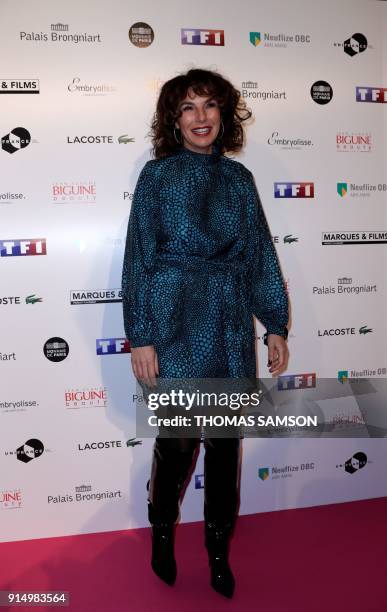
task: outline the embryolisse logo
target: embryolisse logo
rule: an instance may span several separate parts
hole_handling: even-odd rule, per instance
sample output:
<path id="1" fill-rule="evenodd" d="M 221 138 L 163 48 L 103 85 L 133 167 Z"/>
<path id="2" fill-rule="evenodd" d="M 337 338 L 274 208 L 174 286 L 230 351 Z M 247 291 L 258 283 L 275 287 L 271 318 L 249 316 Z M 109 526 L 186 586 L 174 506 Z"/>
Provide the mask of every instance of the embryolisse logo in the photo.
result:
<path id="1" fill-rule="evenodd" d="M 314 145 L 311 139 L 298 137 L 290 138 L 281 136 L 278 131 L 274 131 L 271 135 L 267 140 L 267 143 L 272 146 L 276 146 L 282 149 L 287 150 L 301 150 Z"/>
<path id="2" fill-rule="evenodd" d="M 83 81 L 78 77 L 74 77 L 72 81 L 69 83 L 67 88 L 70 93 L 77 93 L 84 96 L 103 96 L 117 91 L 117 87 L 113 86 L 109 84 L 94 82 L 89 82 Z"/>
<path id="3" fill-rule="evenodd" d="M 209 29 L 181 28 L 181 43 L 185 45 L 194 45 L 217 46 L 224 46 L 224 30 Z"/>

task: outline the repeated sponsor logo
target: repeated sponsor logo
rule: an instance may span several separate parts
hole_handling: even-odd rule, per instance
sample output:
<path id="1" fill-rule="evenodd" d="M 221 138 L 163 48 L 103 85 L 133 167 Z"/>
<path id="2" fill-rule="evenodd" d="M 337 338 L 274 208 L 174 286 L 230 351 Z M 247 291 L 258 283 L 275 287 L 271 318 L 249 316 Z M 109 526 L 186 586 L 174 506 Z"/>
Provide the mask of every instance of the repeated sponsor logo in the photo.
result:
<path id="1" fill-rule="evenodd" d="M 314 182 L 274 182 L 274 198 L 314 198 Z"/>
<path id="2" fill-rule="evenodd" d="M 47 359 L 53 362 L 60 362 L 67 358 L 69 351 L 69 346 L 67 342 L 63 338 L 57 337 L 52 337 L 46 341 L 43 347 L 43 352 Z"/>
<path id="3" fill-rule="evenodd" d="M 0 507 L 2 510 L 17 509 L 22 507 L 23 496 L 22 495 L 22 490 L 19 488 L 13 488 L 15 489 L 9 488 L 11 489 L 4 489 L 0 491 Z"/>
<path id="4" fill-rule="evenodd" d="M 123 497 L 121 490 L 112 490 L 98 491 L 100 490 L 93 491 L 92 485 L 83 485 L 73 487 L 75 492 L 69 493 L 58 492 L 54 495 L 48 495 L 47 500 L 47 504 L 61 504 L 77 502 L 78 503 L 94 501 L 106 501 L 117 500 Z"/>
<path id="5" fill-rule="evenodd" d="M 337 47 L 342 48 L 347 55 L 351 57 L 358 55 L 362 53 L 367 49 L 368 45 L 367 39 L 364 34 L 360 33 L 355 33 L 341 43 L 334 43 L 334 46 Z"/>
<path id="6" fill-rule="evenodd" d="M 4 364 L 4 363 L 12 361 L 16 361 L 16 354 L 15 352 L 11 352 L 3 353 L 5 352 L 0 352 L 0 364 Z"/>
<path id="7" fill-rule="evenodd" d="M 134 137 L 131 137 L 127 134 L 122 134 L 121 136 L 115 137 L 111 135 L 93 135 L 71 136 L 67 136 L 67 144 L 126 144 L 135 142 Z"/>
<path id="8" fill-rule="evenodd" d="M 126 445 L 120 440 L 110 440 L 108 441 L 94 441 L 82 443 L 77 444 L 77 451 L 93 450 L 97 450 L 112 449 L 121 448 Z"/>
<path id="9" fill-rule="evenodd" d="M 338 370 L 338 381 L 343 384 L 350 379 L 366 378 L 375 377 L 385 377 L 387 373 L 387 367 L 379 367 L 377 368 L 365 368 L 362 370 L 354 370 L 356 369 L 348 370 Z"/>
<path id="10" fill-rule="evenodd" d="M 271 100 L 287 100 L 287 95 L 285 90 L 280 91 L 271 89 L 264 89 L 255 81 L 243 81 L 241 84 L 241 93 L 242 97 L 249 100 L 249 101 L 254 100 L 264 101 Z"/>
<path id="11" fill-rule="evenodd" d="M 70 295 L 70 304 L 75 305 L 88 304 L 111 303 L 117 303 L 122 302 L 122 289 L 119 288 L 115 289 L 106 289 L 84 290 L 86 289 L 78 290 L 71 290 Z"/>
<path id="12" fill-rule="evenodd" d="M 12 154 L 20 150 L 25 148 L 29 145 L 31 141 L 31 137 L 30 132 L 26 129 L 20 126 L 15 128 L 10 132 L 1 138 L 1 146 L 4 151 Z"/>
<path id="13" fill-rule="evenodd" d="M 19 40 L 22 42 L 26 42 L 45 43 L 45 42 L 78 44 L 81 43 L 101 43 L 101 34 L 90 34 L 86 32 L 79 33 L 69 33 L 69 24 L 61 23 L 50 24 L 50 30 L 37 32 L 35 31 L 19 31 Z"/>
<path id="14" fill-rule="evenodd" d="M 9 192 L 0 192 L 0 204 L 11 204 L 15 201 L 26 199 L 26 196 L 22 193 L 17 193 L 11 192 L 7 191 Z"/>
<path id="15" fill-rule="evenodd" d="M 79 181 L 69 182 L 63 181 L 65 182 L 57 182 L 52 185 L 52 203 L 89 203 L 91 204 L 96 203 L 97 197 L 97 190 L 95 181 Z"/>
<path id="16" fill-rule="evenodd" d="M 106 338 L 104 339 L 96 339 L 96 351 L 97 355 L 107 355 L 127 353 L 131 352 L 130 349 L 130 345 L 129 341 L 125 338 Z"/>
<path id="17" fill-rule="evenodd" d="M 354 283 L 352 278 L 344 276 L 337 278 L 336 285 L 331 284 L 327 285 L 314 285 L 312 289 L 312 295 L 349 295 L 372 294 L 377 292 L 377 284 L 372 285 L 367 283 L 360 284 Z"/>
<path id="18" fill-rule="evenodd" d="M 336 151 L 339 152 L 349 153 L 358 152 L 371 152 L 372 148 L 372 138 L 370 132 L 357 132 L 341 131 L 336 133 Z"/>
<path id="19" fill-rule="evenodd" d="M 4 452 L 5 456 L 16 457 L 17 460 L 23 463 L 29 463 L 33 460 L 38 458 L 42 456 L 43 452 L 51 452 L 50 449 L 45 448 L 43 443 L 41 440 L 34 438 L 29 439 L 15 450 L 9 450 Z"/>
<path id="20" fill-rule="evenodd" d="M 360 335 L 367 335 L 373 332 L 372 328 L 368 327 L 368 325 L 362 325 L 358 330 L 354 327 L 330 328 L 322 329 L 318 329 L 317 332 L 318 337 L 332 337 L 351 336 L 359 334 Z"/>
<path id="21" fill-rule="evenodd" d="M 356 102 L 382 103 L 387 103 L 387 88 L 375 87 L 356 87 Z"/>
<path id="22" fill-rule="evenodd" d="M 40 303 L 44 300 L 40 297 L 37 297 L 36 294 L 31 294 L 24 298 L 21 296 L 0 296 L 0 306 L 5 305 L 12 306 L 10 305 L 33 304 Z"/>
<path id="23" fill-rule="evenodd" d="M 348 194 L 352 197 L 368 197 L 376 192 L 387 192 L 387 183 L 380 183 L 374 184 L 364 183 L 360 184 L 344 182 L 337 182 L 337 192 L 340 197 L 344 197 Z"/>
<path id="24" fill-rule="evenodd" d="M 28 79 L 20 80 L 5 79 L 0 81 L 0 94 L 39 94 L 40 92 L 39 79 L 34 79 L 26 80 Z"/>
<path id="25" fill-rule="evenodd" d="M 286 234 L 281 238 L 280 236 L 276 235 L 272 236 L 272 241 L 276 244 L 280 244 L 281 242 L 284 244 L 291 244 L 295 243 L 299 241 L 299 238 L 295 236 L 292 234 Z"/>
<path id="26" fill-rule="evenodd" d="M 224 30 L 218 29 L 208 29 L 186 28 L 181 28 L 181 43 L 187 45 L 194 45 L 217 46 L 224 46 Z"/>
<path id="27" fill-rule="evenodd" d="M 305 473 L 316 470 L 316 466 L 315 462 L 308 462 L 297 464 L 288 464 L 281 466 L 262 467 L 258 468 L 258 478 L 264 482 L 269 480 L 273 480 L 285 478 L 289 478 L 302 473 Z"/>
<path id="28" fill-rule="evenodd" d="M 263 47 L 280 48 L 287 48 L 295 44 L 300 44 L 305 45 L 311 43 L 311 35 L 303 33 L 289 34 L 274 32 L 276 33 L 269 32 L 249 32 L 249 40 L 252 45 L 256 47 L 260 45 Z"/>
<path id="29" fill-rule="evenodd" d="M 368 460 L 367 456 L 364 452 L 360 451 L 355 453 L 355 454 L 347 460 L 346 460 L 344 464 L 336 464 L 336 468 L 344 469 L 345 472 L 352 475 L 356 473 L 367 465 L 367 463 L 373 463 Z"/>
<path id="30" fill-rule="evenodd" d="M 106 387 L 92 387 L 90 388 L 79 388 L 67 389 L 65 392 L 65 407 L 69 409 L 78 409 L 102 407 L 107 407 L 107 391 Z"/>
<path id="31" fill-rule="evenodd" d="M 74 93 L 89 97 L 103 96 L 117 92 L 117 87 L 112 85 L 108 83 L 90 82 L 86 81 L 82 81 L 80 77 L 74 77 L 72 81 L 68 84 L 67 89 L 70 93 Z"/>
<path id="32" fill-rule="evenodd" d="M 152 44 L 154 37 L 154 32 L 151 26 L 144 22 L 135 22 L 130 28 L 128 34 L 130 42 L 134 45 L 140 48 L 145 48 Z"/>
<path id="33" fill-rule="evenodd" d="M 46 238 L 31 238 L 29 239 L 14 239 L 0 240 L 0 257 L 24 256 L 45 255 L 47 254 L 46 245 Z"/>
<path id="34" fill-rule="evenodd" d="M 322 245 L 326 246 L 331 245 L 349 245 L 372 244 L 383 244 L 387 243 L 387 231 L 368 230 L 342 231 L 333 230 L 331 231 L 322 231 Z"/>
<path id="35" fill-rule="evenodd" d="M 308 389 L 316 387 L 316 373 L 314 372 L 312 373 L 305 373 L 293 374 L 278 376 L 277 385 L 277 389 L 287 391 L 291 390 Z"/>
<path id="36" fill-rule="evenodd" d="M 195 474 L 195 489 L 204 489 L 204 474 Z"/>
<path id="37" fill-rule="evenodd" d="M 273 131 L 271 135 L 267 140 L 267 144 L 271 146 L 277 147 L 281 149 L 289 151 L 303 150 L 315 145 L 314 144 L 311 139 L 299 137 L 286 137 L 280 136 L 279 131 Z"/>
<path id="38" fill-rule="evenodd" d="M 312 98 L 317 104 L 322 105 L 328 104 L 332 100 L 333 94 L 333 90 L 331 86 L 327 81 L 319 80 L 314 83 L 311 87 L 310 93 Z"/>
<path id="39" fill-rule="evenodd" d="M 30 408 L 39 406 L 38 402 L 34 400 L 26 400 L 22 400 L 14 401 L 0 401 L 0 411 L 3 413 L 7 413 L 26 412 Z"/>

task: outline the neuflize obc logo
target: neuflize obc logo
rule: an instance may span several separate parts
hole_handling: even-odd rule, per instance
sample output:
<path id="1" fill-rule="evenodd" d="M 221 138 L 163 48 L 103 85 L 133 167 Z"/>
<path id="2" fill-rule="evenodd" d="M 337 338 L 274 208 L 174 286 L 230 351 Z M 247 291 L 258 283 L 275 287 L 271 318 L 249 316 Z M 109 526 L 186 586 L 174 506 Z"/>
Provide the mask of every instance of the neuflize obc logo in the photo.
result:
<path id="1" fill-rule="evenodd" d="M 22 256 L 43 255 L 47 255 L 46 246 L 46 238 L 31 238 L 29 239 L 14 239 L 0 240 L 0 257 Z"/>

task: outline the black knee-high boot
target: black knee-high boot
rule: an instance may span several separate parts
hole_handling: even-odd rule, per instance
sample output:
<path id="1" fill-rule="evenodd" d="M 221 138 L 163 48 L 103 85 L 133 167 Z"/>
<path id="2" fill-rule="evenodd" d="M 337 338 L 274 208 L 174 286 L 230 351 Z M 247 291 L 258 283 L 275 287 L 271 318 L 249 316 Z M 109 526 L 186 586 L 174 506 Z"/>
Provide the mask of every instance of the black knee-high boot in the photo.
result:
<path id="1" fill-rule="evenodd" d="M 204 496 L 205 542 L 208 553 L 211 576 L 211 585 L 216 591 L 229 598 L 233 596 L 235 581 L 228 562 L 228 555 L 229 543 L 235 523 L 239 499 L 238 492 L 239 459 L 240 453 L 240 438 L 212 438 L 204 440 L 205 449 L 204 468 L 205 475 Z"/>
<path id="2" fill-rule="evenodd" d="M 152 559 L 151 563 L 153 571 L 164 581 L 169 585 L 173 585 L 176 579 L 177 570 L 174 554 L 174 539 L 175 523 L 179 515 L 179 505 L 180 497 L 192 463 L 198 442 L 195 438 L 190 439 L 168 438 L 157 437 L 154 444 L 151 477 L 148 483 L 148 519 L 152 526 Z"/>

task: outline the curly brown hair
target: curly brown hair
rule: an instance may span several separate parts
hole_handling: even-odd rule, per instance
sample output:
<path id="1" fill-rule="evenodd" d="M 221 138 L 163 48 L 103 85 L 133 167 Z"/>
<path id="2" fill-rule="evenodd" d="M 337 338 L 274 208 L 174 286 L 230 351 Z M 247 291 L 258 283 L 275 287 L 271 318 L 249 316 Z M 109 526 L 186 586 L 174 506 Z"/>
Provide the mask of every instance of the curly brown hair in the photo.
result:
<path id="1" fill-rule="evenodd" d="M 221 154 L 228 152 L 237 152 L 242 149 L 245 139 L 242 123 L 252 116 L 252 112 L 247 107 L 239 91 L 230 82 L 217 72 L 196 68 L 192 68 L 185 73 L 177 76 L 165 82 L 161 88 L 155 112 L 152 121 L 150 135 L 153 146 L 154 157 L 158 159 L 168 156 L 180 149 L 182 145 L 177 142 L 174 135 L 175 120 L 182 115 L 178 110 L 178 104 L 186 97 L 189 87 L 199 96 L 207 96 L 215 99 L 219 105 L 224 127 L 222 135 L 216 139 L 216 143 L 219 147 Z"/>

